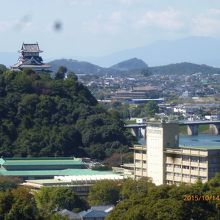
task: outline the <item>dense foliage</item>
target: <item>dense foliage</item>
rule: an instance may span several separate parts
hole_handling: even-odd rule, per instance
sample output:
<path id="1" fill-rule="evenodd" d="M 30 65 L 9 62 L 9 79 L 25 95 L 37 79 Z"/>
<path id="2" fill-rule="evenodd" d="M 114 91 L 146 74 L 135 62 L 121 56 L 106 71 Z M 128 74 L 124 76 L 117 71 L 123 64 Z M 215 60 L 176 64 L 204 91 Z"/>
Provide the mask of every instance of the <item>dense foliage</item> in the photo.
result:
<path id="1" fill-rule="evenodd" d="M 53 215 L 56 210 L 61 210 L 66 209 L 68 210 L 77 212 L 88 209 L 88 207 L 87 202 L 79 197 L 74 193 L 72 188 L 60 187 L 44 187 L 34 193 L 34 197 L 36 202 L 36 206 L 41 216 L 45 219 L 49 219 L 50 216 Z"/>
<path id="2" fill-rule="evenodd" d="M 0 219 L 13 220 L 18 220 L 22 219 L 23 220 L 27 220 L 38 219 L 38 214 L 36 206 L 33 195 L 30 193 L 30 189 L 22 187 L 18 187 L 16 188 L 12 188 L 5 191 L 0 190 Z"/>
<path id="3" fill-rule="evenodd" d="M 52 220 L 65 220 L 67 219 L 62 217 L 56 212 L 63 209 L 67 209 L 71 211 L 79 211 L 86 210 L 88 207 L 87 202 L 83 199 L 79 197 L 73 192 L 72 188 L 58 187 L 44 187 L 37 191 L 33 192 L 30 188 L 16 185 L 17 180 L 13 178 L 8 178 L 0 177 L 0 219 L 3 220 Z M 7 185 L 7 188 L 2 187 L 2 185 Z M 14 182 L 13 186 L 10 184 Z"/>
<path id="4" fill-rule="evenodd" d="M 19 72 L 15 72 L 7 70 L 0 72 L 0 155 L 9 157 L 14 156 L 84 156 L 88 156 L 102 159 L 116 151 L 125 151 L 130 144 L 131 138 L 128 133 L 123 127 L 123 123 L 116 117 L 112 115 L 99 106 L 96 100 L 91 94 L 88 89 L 78 82 L 77 77 L 73 74 L 69 74 L 67 79 L 62 79 L 66 70 L 62 68 L 53 80 L 47 73 L 37 74 L 29 69 Z"/>
<path id="5" fill-rule="evenodd" d="M 198 182 L 190 185 L 182 184 L 180 186 L 172 185 L 164 185 L 156 186 L 147 179 L 135 180 L 127 180 L 122 184 L 120 193 L 121 195 L 121 200 L 107 218 L 107 220 L 123 219 L 126 220 L 150 220 L 154 219 L 161 220 L 184 220 L 188 219 L 201 220 L 215 220 L 219 219 L 220 207 L 220 175 L 217 175 L 207 183 L 204 184 L 198 180 Z"/>
<path id="6" fill-rule="evenodd" d="M 123 181 L 103 180 L 93 185 L 88 198 L 88 202 L 92 205 L 116 204 L 114 210 L 107 216 L 106 220 L 116 220 L 120 219 L 127 220 L 150 220 L 154 219 L 161 220 L 186 220 L 190 219 L 197 220 L 218 220 L 220 215 L 220 174 L 218 174 L 206 183 L 203 183 L 198 180 L 195 184 L 167 185 L 156 186 L 147 178 L 143 178 L 139 180 L 128 179 Z M 0 187 L 0 219 L 13 220 L 43 219 L 52 220 L 59 220 L 64 219 L 56 213 L 64 208 L 75 212 L 88 209 L 88 205 L 86 201 L 75 194 L 71 188 L 61 187 L 44 187 L 35 192 L 26 187 L 16 186 L 12 186 L 5 189 Z M 9 179 L 7 180 L 0 177 L 0 184 L 13 181 Z"/>
<path id="7" fill-rule="evenodd" d="M 115 181 L 108 180 L 104 180 L 99 182 L 98 182 L 92 186 L 91 190 L 89 194 L 88 199 L 90 205 L 107 205 L 116 204 L 116 203 L 119 199 L 120 186 L 119 182 Z"/>

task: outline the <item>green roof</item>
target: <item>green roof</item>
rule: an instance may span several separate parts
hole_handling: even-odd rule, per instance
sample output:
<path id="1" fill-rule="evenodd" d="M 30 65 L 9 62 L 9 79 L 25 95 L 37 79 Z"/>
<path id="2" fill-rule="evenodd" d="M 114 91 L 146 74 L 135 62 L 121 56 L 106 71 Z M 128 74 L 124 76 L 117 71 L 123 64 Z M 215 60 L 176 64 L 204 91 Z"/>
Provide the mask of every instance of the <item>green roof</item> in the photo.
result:
<path id="1" fill-rule="evenodd" d="M 41 166 L 44 165 L 82 165 L 83 163 L 81 159 L 77 158 L 0 158 L 0 165 L 9 166 L 22 166 L 41 165 Z"/>
<path id="2" fill-rule="evenodd" d="M 208 150 L 220 150 L 220 146 L 189 146 L 181 145 L 178 147 L 185 148 L 195 149 Z"/>
<path id="3" fill-rule="evenodd" d="M 111 171 L 99 171 L 88 169 L 73 169 L 55 170 L 43 170 L 19 171 L 13 171 L 2 169 L 0 169 L 0 176 L 22 176 L 73 176 L 92 175 L 108 175 L 114 173 Z"/>

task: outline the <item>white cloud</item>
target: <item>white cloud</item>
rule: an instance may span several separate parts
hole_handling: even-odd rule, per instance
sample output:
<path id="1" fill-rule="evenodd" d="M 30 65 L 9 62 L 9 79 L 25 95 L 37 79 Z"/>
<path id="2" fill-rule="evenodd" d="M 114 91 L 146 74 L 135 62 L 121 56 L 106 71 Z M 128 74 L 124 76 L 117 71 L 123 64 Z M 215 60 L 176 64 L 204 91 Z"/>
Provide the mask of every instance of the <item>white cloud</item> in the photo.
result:
<path id="1" fill-rule="evenodd" d="M 220 9 L 208 9 L 206 12 L 193 17 L 192 22 L 192 34 L 196 35 L 211 36 L 220 36 Z"/>
<path id="2" fill-rule="evenodd" d="M 172 8 L 167 8 L 169 9 L 159 11 L 155 11 L 151 10 L 145 12 L 137 21 L 137 23 L 138 27 L 142 28 L 143 27 L 154 27 L 171 30 L 177 30 L 183 27 L 184 25 L 183 21 L 181 19 L 181 13 L 178 11 Z"/>
<path id="3" fill-rule="evenodd" d="M 94 1 L 95 0 L 67 0 L 69 1 L 69 5 L 72 6 L 76 6 L 80 5 L 85 6 L 89 6 L 93 5 Z M 63 0 L 61 0 L 59 1 L 63 3 Z"/>
<path id="4" fill-rule="evenodd" d="M 121 31 L 122 29 L 121 27 L 123 26 L 126 20 L 125 17 L 124 13 L 120 11 L 114 11 L 108 16 L 99 15 L 91 21 L 84 22 L 84 30 L 94 34 L 105 33 L 111 34 L 115 34 Z"/>
<path id="5" fill-rule="evenodd" d="M 32 23 L 29 16 L 25 16 L 23 17 L 19 20 L 20 19 L 12 20 L 4 20 L 0 21 L 0 32 L 6 32 L 12 30 L 18 31 L 25 30 L 31 27 L 32 25 Z"/>
<path id="6" fill-rule="evenodd" d="M 13 25 L 11 22 L 5 21 L 0 21 L 0 32 L 4 32 L 10 29 Z"/>
<path id="7" fill-rule="evenodd" d="M 118 1 L 122 4 L 132 6 L 130 5 L 137 4 L 135 3 L 139 0 L 120 0 Z"/>

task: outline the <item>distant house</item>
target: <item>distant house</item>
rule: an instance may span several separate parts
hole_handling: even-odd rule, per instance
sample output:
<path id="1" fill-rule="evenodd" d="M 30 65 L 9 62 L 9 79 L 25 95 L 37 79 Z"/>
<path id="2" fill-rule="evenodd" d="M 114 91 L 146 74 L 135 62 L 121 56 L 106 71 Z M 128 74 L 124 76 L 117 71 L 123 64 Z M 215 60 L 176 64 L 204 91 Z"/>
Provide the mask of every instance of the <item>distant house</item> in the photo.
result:
<path id="1" fill-rule="evenodd" d="M 64 209 L 58 212 L 57 213 L 63 217 L 65 217 L 70 220 L 104 220 L 107 215 L 114 209 L 114 207 L 113 205 L 109 205 L 107 206 L 92 206 L 89 210 L 78 213 L 73 212 L 66 209 Z"/>
<path id="2" fill-rule="evenodd" d="M 79 214 L 82 218 L 84 220 L 104 220 L 105 218 L 105 217 L 109 214 L 104 211 L 95 210 L 89 209 L 90 210 L 80 212 Z"/>
<path id="3" fill-rule="evenodd" d="M 109 205 L 105 206 L 92 206 L 91 209 L 94 210 L 99 211 L 103 211 L 107 213 L 111 212 L 114 208 L 114 205 Z"/>
<path id="4" fill-rule="evenodd" d="M 77 213 L 70 211 L 66 209 L 64 209 L 60 211 L 59 210 L 58 214 L 63 217 L 65 217 L 70 220 L 82 220 L 82 217 Z"/>

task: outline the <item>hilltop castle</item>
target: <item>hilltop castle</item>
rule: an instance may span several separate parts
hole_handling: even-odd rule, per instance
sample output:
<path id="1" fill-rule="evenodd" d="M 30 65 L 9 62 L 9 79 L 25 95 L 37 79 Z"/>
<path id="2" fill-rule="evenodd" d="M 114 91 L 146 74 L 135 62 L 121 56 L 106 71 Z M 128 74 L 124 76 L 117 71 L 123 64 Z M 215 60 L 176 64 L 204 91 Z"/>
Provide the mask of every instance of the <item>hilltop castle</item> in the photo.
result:
<path id="1" fill-rule="evenodd" d="M 43 52 L 43 51 L 40 50 L 38 43 L 32 44 L 27 44 L 23 43 L 22 46 L 21 50 L 17 51 L 22 55 L 18 58 L 18 62 L 12 66 L 11 67 L 12 70 L 19 71 L 25 68 L 30 68 L 37 72 L 41 71 L 46 72 L 50 72 L 50 66 L 46 64 L 43 63 L 43 59 L 42 58 L 39 54 Z"/>

